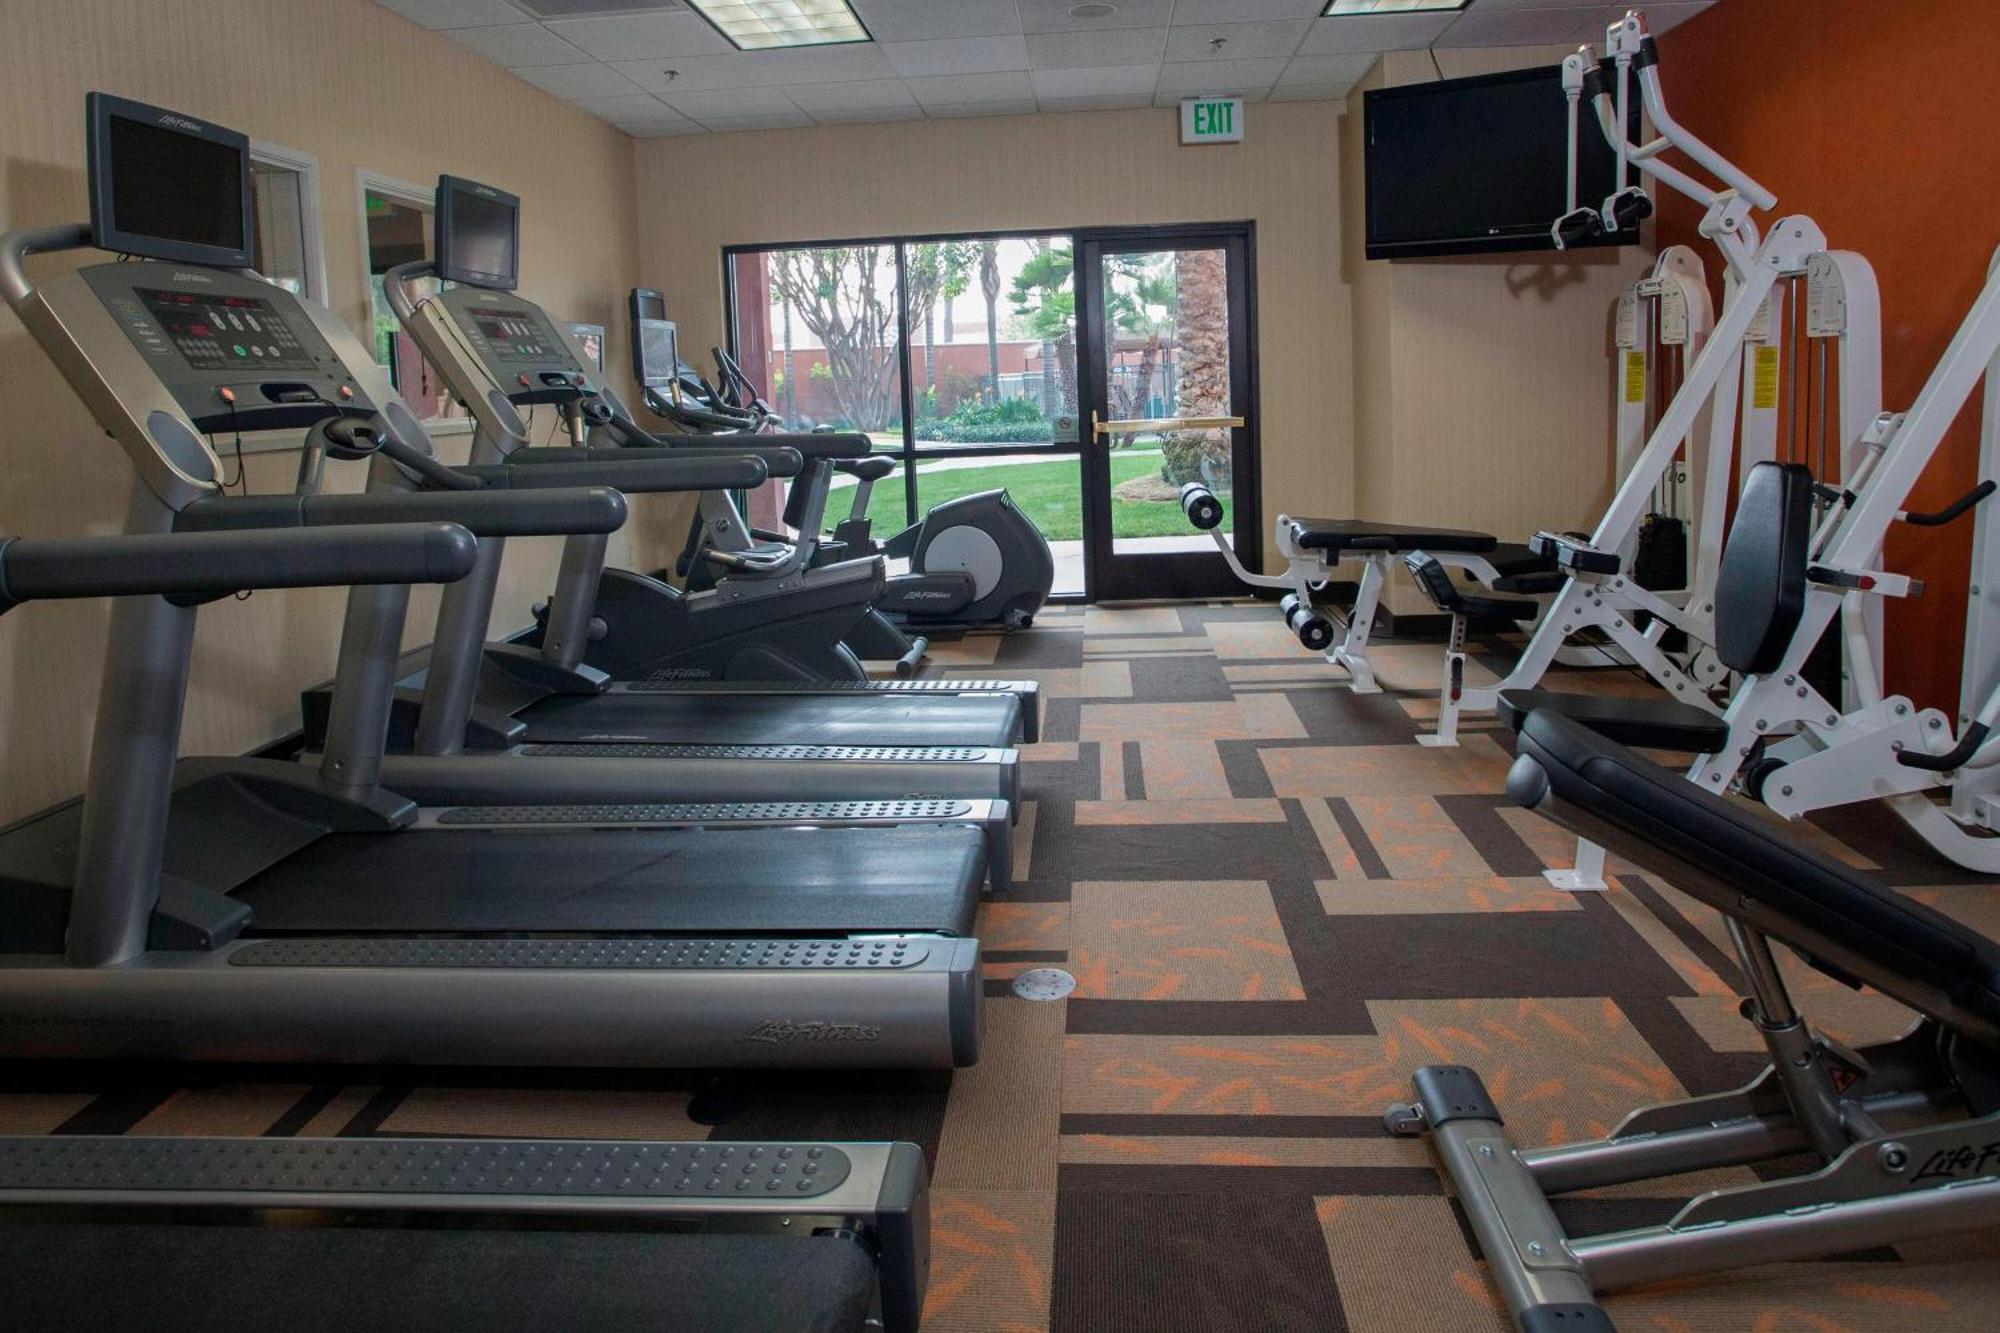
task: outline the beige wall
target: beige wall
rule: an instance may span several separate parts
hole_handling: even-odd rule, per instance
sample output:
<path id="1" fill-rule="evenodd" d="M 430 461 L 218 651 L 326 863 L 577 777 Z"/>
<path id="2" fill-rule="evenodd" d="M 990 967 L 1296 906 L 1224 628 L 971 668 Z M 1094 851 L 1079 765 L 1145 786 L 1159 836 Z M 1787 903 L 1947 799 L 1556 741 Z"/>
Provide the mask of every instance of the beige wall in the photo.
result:
<path id="1" fill-rule="evenodd" d="M 1181 148 L 1173 112 L 1149 110 L 911 122 L 642 141 L 636 154 L 643 281 L 664 291 L 687 348 L 704 349 L 722 339 L 720 252 L 724 245 L 944 232 L 1251 219 L 1256 225 L 1264 492 L 1267 511 L 1342 513 L 1352 501 L 1349 298 L 1340 263 L 1340 103 L 1249 105 L 1242 144 Z"/>
<path id="2" fill-rule="evenodd" d="M 365 0 L 228 0 L 150 8 L 106 0 L 9 0 L 10 41 L 0 52 L 0 220 L 18 227 L 84 215 L 82 96 L 92 87 L 170 104 L 319 158 L 328 275 L 336 308 L 357 325 L 364 317 L 356 170 L 420 182 L 451 169 L 522 193 L 525 287 L 555 313 L 608 325 L 610 364 L 625 364 L 623 293 L 634 280 L 663 288 L 691 348 L 722 339 L 720 252 L 724 245 L 908 233 L 1252 219 L 1257 225 L 1265 509 L 1471 525 L 1509 534 L 1586 521 L 1609 490 L 1608 307 L 1641 261 L 1631 254 L 1549 262 L 1540 257 L 1369 263 L 1361 259 L 1360 101 L 1251 105 L 1243 145 L 1182 149 L 1172 114 L 1156 110 L 915 122 L 634 142 Z M 106 616 L 101 605 L 34 606 L 0 620 L 0 818 L 21 813 L 80 788 Z M 124 460 L 101 438 L 10 313 L 0 312 L 0 374 L 7 411 L 0 478 L 0 533 L 59 536 L 115 529 L 127 480 Z M 295 717 L 294 691 L 329 669 L 338 619 L 338 594 L 265 594 L 204 609 L 185 750 L 238 751 L 283 733 Z M 553 569 L 554 543 L 516 543 L 496 623 L 520 624 Z M 1558 58 L 1559 51 L 1441 52 L 1449 76 Z M 627 554 L 652 556 L 674 537 L 671 518 L 642 509 L 644 527 L 622 543 Z M 1425 53 L 1391 53 L 1370 84 L 1434 77 Z M 282 452 L 251 457 L 253 488 L 284 489 L 294 457 Z M 428 597 L 413 614 L 413 640 L 428 635 Z"/>
<path id="3" fill-rule="evenodd" d="M 1518 537 L 1539 526 L 1584 524 L 1610 494 L 1609 309 L 1644 261 L 1628 251 L 1553 260 L 1541 255 L 1372 263 L 1363 258 L 1362 87 L 1344 103 L 1252 104 L 1242 145 L 1180 148 L 1174 115 L 1158 110 L 904 123 L 642 141 L 636 151 L 642 280 L 663 290 L 688 346 L 702 348 L 722 339 L 721 249 L 724 245 L 977 230 L 1253 219 L 1256 223 L 1264 512 L 1344 514 L 1475 527 Z M 1447 77 L 1560 61 L 1559 48 L 1439 52 Z M 1362 86 L 1436 78 L 1426 52 L 1388 54 Z M 1401 589 L 1391 606 L 1416 610 L 1413 589 Z"/>
<path id="4" fill-rule="evenodd" d="M 357 328 L 365 325 L 357 169 L 423 184 L 445 170 L 487 180 L 522 194 L 525 288 L 558 315 L 606 324 L 612 331 L 609 364 L 625 365 L 623 297 L 633 278 L 632 140 L 367 0 L 212 0 L 146 5 L 123 0 L 7 0 L 0 54 L 0 221 L 13 228 L 85 219 L 83 94 L 96 88 L 171 106 L 317 157 L 331 304 Z M 130 477 L 123 455 L 101 435 L 10 311 L 0 311 L 0 532 L 21 537 L 115 531 Z M 102 603 L 55 603 L 26 607 L 0 619 L 0 820 L 19 815 L 80 789 L 107 617 Z M 268 593 L 203 609 L 184 751 L 236 752 L 272 739 L 296 724 L 296 690 L 329 672 L 340 614 L 337 593 Z M 517 543 L 495 624 L 518 625 L 554 570 L 554 542 Z M 253 454 L 248 472 L 253 490 L 288 489 L 295 453 Z M 416 639 L 428 638 L 428 597 L 411 617 Z M 447 441 L 446 457 L 462 456 L 463 436 Z M 59 259 L 31 261 L 31 271 L 47 272 Z"/>
<path id="5" fill-rule="evenodd" d="M 1343 135 L 1345 168 L 1343 266 L 1354 288 L 1355 471 L 1361 513 L 1384 520 L 1472 528 L 1519 540 L 1538 528 L 1588 526 L 1610 498 L 1612 474 L 1611 308 L 1621 290 L 1641 275 L 1651 255 L 1640 248 L 1586 252 L 1574 257 L 1542 253 L 1368 262 L 1363 250 L 1362 110 L 1366 90 L 1437 78 L 1429 52 L 1390 52 L 1349 96 Z M 1439 51 L 1445 76 L 1456 77 L 1559 62 L 1563 48 Z M 1400 582 L 1391 595 L 1392 611 L 1429 610 L 1414 588 Z"/>

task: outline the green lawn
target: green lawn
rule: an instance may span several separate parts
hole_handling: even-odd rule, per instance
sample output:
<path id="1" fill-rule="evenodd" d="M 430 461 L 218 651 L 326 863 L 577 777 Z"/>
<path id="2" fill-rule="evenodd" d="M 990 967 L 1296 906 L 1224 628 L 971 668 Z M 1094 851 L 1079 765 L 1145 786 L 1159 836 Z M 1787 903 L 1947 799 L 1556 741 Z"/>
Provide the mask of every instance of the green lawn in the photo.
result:
<path id="1" fill-rule="evenodd" d="M 928 471 L 918 465 L 918 514 L 945 499 L 1002 487 L 1051 542 L 1082 538 L 1079 461 L 1072 456 L 1040 463 Z M 1195 532 L 1175 502 L 1130 502 L 1113 500 L 1114 533 L 1121 537 L 1184 536 Z M 903 485 L 899 474 L 877 484 L 868 509 L 876 537 L 884 538 L 901 528 L 903 521 Z M 1112 485 L 1158 470 L 1161 461 L 1157 452 L 1138 455 L 1113 454 L 1111 465 Z M 850 501 L 846 487 L 833 491 L 829 504 L 829 516 L 844 515 Z M 1224 493 L 1225 527 L 1229 524 L 1229 494 Z"/>

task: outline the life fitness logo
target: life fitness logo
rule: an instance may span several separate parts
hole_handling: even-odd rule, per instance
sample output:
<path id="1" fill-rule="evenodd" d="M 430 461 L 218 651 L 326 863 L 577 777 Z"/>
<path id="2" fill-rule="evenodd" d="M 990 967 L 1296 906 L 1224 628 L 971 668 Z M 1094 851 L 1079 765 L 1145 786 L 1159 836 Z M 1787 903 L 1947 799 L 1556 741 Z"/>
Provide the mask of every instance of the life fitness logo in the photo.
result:
<path id="1" fill-rule="evenodd" d="M 159 117 L 157 123 L 165 127 L 194 132 L 203 132 L 208 128 L 203 124 L 181 116 L 169 113 Z"/>
<path id="2" fill-rule="evenodd" d="M 194 283 L 208 285 L 213 285 L 213 279 L 209 276 L 202 274 L 176 270 L 171 277 L 171 281 L 178 283 Z"/>

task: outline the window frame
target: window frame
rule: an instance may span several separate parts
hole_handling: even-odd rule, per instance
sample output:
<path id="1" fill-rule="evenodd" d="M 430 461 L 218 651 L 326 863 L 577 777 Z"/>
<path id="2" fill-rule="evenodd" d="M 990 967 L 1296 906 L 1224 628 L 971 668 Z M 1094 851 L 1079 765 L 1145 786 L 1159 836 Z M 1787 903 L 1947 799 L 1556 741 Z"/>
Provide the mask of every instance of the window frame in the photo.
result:
<path id="1" fill-rule="evenodd" d="M 300 213 L 305 272 L 305 298 L 325 305 L 328 298 L 328 282 L 321 205 L 319 162 L 316 155 L 261 139 L 251 139 L 250 156 L 253 165 L 263 165 L 291 172 L 300 178 Z"/>
<path id="2" fill-rule="evenodd" d="M 295 173 L 300 177 L 300 208 L 306 291 L 303 298 L 323 304 L 327 302 L 328 284 L 319 183 L 319 163 L 315 155 L 261 139 L 251 139 L 250 156 L 253 163 L 275 167 Z M 245 455 L 296 451 L 304 445 L 299 431 L 286 429 L 244 432 L 240 451 Z M 225 440 L 219 434 L 210 441 L 222 453 L 233 454 L 236 450 L 234 435 Z"/>
<path id="3" fill-rule="evenodd" d="M 914 523 L 919 519 L 916 463 L 938 459 L 970 459 L 1028 454 L 1080 457 L 1084 446 L 1084 426 L 1079 418 L 1075 439 L 918 449 L 914 424 L 915 390 L 912 379 L 910 310 L 904 298 L 907 246 L 956 241 L 1067 239 L 1074 245 L 1094 228 L 1031 227 L 798 241 L 727 244 L 721 250 L 721 266 L 724 337 L 732 355 L 738 355 L 740 346 L 737 312 L 736 261 L 741 256 L 788 251 L 875 246 L 893 247 L 897 281 L 896 323 L 901 369 L 902 448 L 889 455 L 901 461 L 907 523 Z"/>

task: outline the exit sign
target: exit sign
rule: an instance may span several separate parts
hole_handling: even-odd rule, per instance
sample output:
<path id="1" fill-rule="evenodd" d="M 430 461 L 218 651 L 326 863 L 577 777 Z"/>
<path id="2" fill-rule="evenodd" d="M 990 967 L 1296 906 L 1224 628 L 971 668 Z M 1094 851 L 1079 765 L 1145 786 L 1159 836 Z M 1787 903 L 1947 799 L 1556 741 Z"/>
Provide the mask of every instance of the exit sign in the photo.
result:
<path id="1" fill-rule="evenodd" d="M 1243 141 L 1243 99 L 1239 97 L 1185 98 L 1180 103 L 1181 141 L 1184 145 L 1238 142 Z"/>

